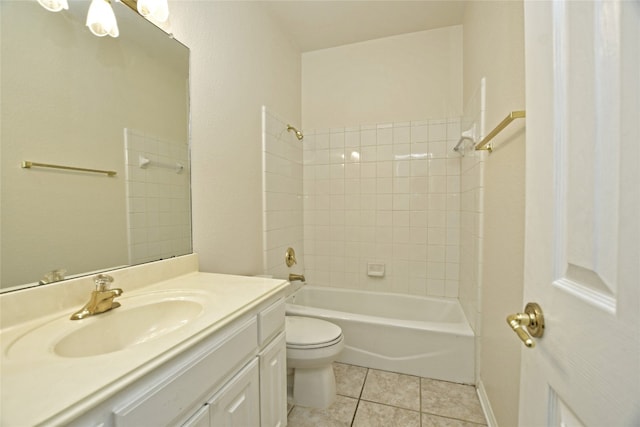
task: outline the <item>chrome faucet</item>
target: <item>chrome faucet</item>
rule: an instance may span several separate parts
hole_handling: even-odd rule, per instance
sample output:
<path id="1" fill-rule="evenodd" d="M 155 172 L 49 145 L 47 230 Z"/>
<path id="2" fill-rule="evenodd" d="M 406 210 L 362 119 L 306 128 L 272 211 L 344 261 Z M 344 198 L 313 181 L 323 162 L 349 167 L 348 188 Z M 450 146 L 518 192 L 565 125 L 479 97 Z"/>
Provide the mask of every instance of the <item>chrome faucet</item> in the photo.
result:
<path id="1" fill-rule="evenodd" d="M 296 274 L 290 273 L 289 276 L 288 280 L 289 282 L 298 281 L 306 282 L 304 275 L 300 274 Z"/>
<path id="2" fill-rule="evenodd" d="M 119 288 L 110 289 L 110 285 L 114 279 L 108 275 L 101 274 L 93 278 L 97 288 L 91 293 L 89 302 L 87 302 L 83 308 L 73 314 L 70 318 L 72 320 L 78 320 L 93 315 L 102 313 L 121 306 L 119 302 L 114 302 L 113 299 L 119 296 L 123 293 L 123 290 Z"/>

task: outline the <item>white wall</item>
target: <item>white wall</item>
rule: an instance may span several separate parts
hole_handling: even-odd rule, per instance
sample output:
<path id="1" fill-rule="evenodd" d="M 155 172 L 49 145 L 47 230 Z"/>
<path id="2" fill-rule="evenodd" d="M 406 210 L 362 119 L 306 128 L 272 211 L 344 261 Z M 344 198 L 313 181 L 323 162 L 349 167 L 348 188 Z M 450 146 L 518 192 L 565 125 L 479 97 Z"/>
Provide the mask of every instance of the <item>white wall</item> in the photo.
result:
<path id="1" fill-rule="evenodd" d="M 240 274 L 258 274 L 262 272 L 262 187 L 261 106 L 265 105 L 294 121 L 297 127 L 300 123 L 300 54 L 269 16 L 260 2 L 222 2 L 176 1 L 170 3 L 172 32 L 191 49 L 191 117 L 193 221 L 194 251 L 199 252 L 201 270 Z"/>
<path id="2" fill-rule="evenodd" d="M 484 160 L 484 174 L 478 178 L 483 188 L 479 193 L 483 199 L 477 201 L 483 215 L 481 229 L 482 258 L 468 261 L 480 263 L 480 315 L 476 329 L 479 338 L 478 369 L 481 390 L 491 407 L 490 423 L 505 426 L 518 425 L 518 410 L 521 343 L 507 325 L 505 319 L 508 314 L 522 310 L 524 223 L 524 158 L 525 140 L 524 131 L 525 119 L 514 122 L 495 139 L 495 148 L 492 154 L 475 157 L 479 161 Z M 502 2 L 469 2 L 465 13 L 464 24 L 464 102 L 472 97 L 482 77 L 486 77 L 486 132 L 490 131 L 511 111 L 524 109 L 525 101 L 523 2 L 519 1 Z"/>
<path id="3" fill-rule="evenodd" d="M 462 26 L 452 26 L 439 29 L 406 34 L 305 53 L 302 56 L 302 100 L 303 126 L 308 129 L 318 129 L 377 123 L 415 121 L 433 118 L 460 116 L 462 112 Z"/>

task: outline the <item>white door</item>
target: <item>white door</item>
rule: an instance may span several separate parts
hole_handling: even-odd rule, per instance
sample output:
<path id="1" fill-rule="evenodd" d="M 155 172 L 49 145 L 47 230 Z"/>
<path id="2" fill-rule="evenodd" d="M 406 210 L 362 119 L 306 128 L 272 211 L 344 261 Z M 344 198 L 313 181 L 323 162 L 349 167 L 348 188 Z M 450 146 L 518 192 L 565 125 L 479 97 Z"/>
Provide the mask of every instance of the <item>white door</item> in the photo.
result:
<path id="1" fill-rule="evenodd" d="M 543 338 L 535 338 L 536 348 L 523 348 L 520 399 L 520 426 L 613 426 L 640 425 L 640 177 L 640 0 L 612 1 L 590 0 L 586 1 L 525 1 L 527 138 L 525 278 L 524 303 L 531 301 L 539 303 L 544 313 L 546 327 Z"/>

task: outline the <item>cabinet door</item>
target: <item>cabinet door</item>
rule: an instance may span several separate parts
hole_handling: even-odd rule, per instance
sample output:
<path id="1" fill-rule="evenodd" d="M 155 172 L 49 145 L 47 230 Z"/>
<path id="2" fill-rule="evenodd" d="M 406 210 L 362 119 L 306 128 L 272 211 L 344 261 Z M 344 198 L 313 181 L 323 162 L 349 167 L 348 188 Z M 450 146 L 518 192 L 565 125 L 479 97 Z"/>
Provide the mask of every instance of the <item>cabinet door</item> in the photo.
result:
<path id="1" fill-rule="evenodd" d="M 218 392 L 209 402 L 210 423 L 211 427 L 257 427 L 260 425 L 259 412 L 259 371 L 257 357 L 250 362 Z"/>
<path id="2" fill-rule="evenodd" d="M 286 344 L 285 333 L 281 332 L 260 354 L 260 405 L 261 427 L 284 427 L 287 423 L 287 395 L 286 372 Z"/>

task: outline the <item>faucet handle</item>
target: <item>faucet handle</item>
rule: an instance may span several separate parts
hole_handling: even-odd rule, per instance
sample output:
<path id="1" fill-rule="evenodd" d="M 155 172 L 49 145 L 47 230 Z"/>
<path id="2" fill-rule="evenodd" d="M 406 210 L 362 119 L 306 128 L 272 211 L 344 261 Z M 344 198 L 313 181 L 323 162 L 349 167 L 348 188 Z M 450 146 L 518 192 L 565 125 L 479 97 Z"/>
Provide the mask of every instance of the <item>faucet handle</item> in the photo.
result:
<path id="1" fill-rule="evenodd" d="M 111 276 L 104 274 L 100 274 L 94 277 L 94 281 L 96 285 L 96 290 L 99 291 L 104 291 L 109 289 L 110 285 L 114 280 L 115 279 Z"/>

